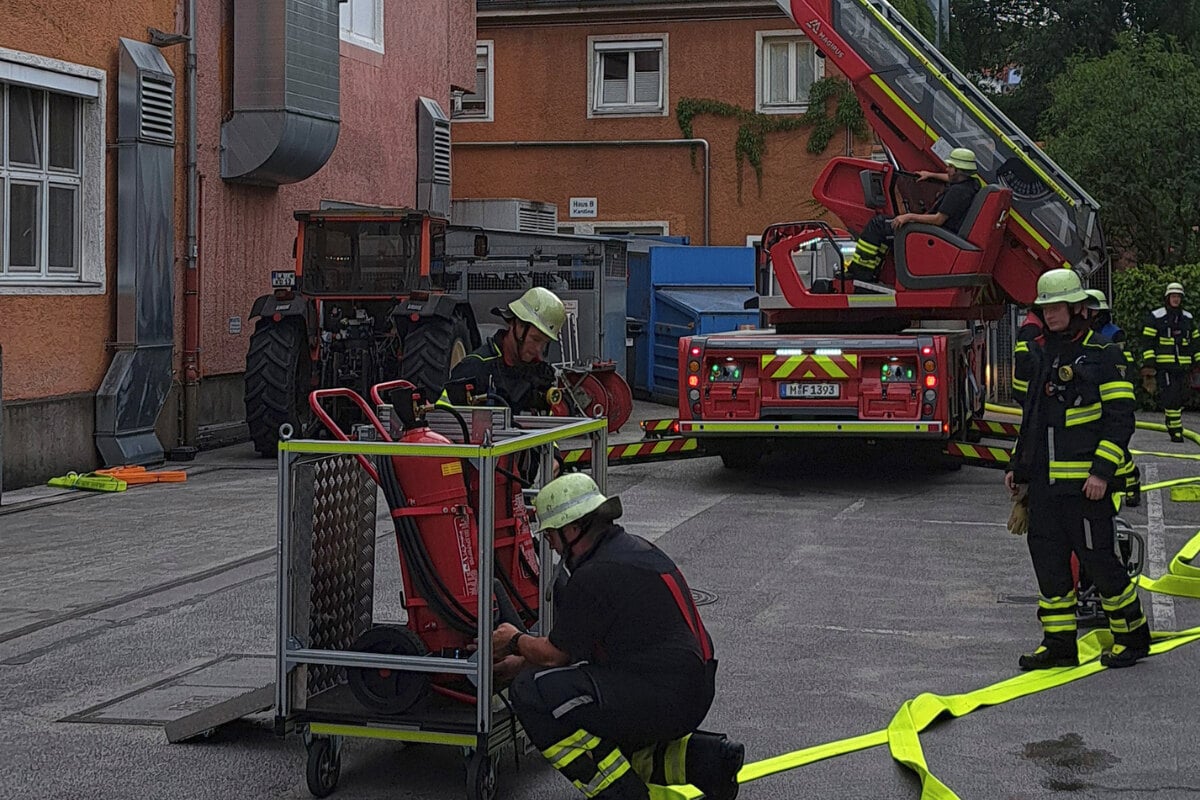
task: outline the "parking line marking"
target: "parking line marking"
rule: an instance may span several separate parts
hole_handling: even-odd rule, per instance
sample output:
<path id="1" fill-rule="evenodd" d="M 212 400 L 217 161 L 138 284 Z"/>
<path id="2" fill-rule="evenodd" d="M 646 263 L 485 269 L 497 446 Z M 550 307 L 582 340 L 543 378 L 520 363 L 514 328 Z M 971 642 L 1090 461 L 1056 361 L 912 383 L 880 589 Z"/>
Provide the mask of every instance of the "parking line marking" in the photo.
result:
<path id="1" fill-rule="evenodd" d="M 1166 532 L 1161 491 L 1154 491 L 1147 494 L 1147 543 L 1149 572 L 1153 576 L 1160 576 L 1165 573 L 1167 564 L 1166 547 Z M 1176 621 L 1173 597 L 1169 595 L 1155 592 L 1152 596 L 1152 613 L 1154 630 L 1176 630 Z M 1147 464 L 1144 468 L 1146 484 L 1157 482 L 1158 478 L 1157 464 Z"/>

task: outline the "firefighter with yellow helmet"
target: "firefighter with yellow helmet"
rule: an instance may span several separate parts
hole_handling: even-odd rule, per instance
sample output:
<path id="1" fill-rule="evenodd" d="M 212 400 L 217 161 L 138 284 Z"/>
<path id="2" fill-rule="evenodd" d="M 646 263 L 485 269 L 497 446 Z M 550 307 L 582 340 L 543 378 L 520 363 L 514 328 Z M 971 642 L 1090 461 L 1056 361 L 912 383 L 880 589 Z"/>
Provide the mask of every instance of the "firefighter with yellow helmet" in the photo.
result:
<path id="1" fill-rule="evenodd" d="M 614 521 L 623 514 L 619 497 L 606 497 L 588 474 L 570 473 L 545 484 L 534 500 L 539 527 L 571 572 L 560 592 L 554 625 L 546 637 L 523 633 L 510 624 L 501 624 L 492 635 L 497 674 L 502 678 L 514 677 L 508 695 L 523 729 L 549 762 L 587 797 L 608 800 L 649 800 L 648 785 L 695 785 L 709 800 L 733 800 L 738 792 L 737 775 L 744 762 L 745 747 L 721 734 L 698 731 L 714 699 L 716 664 L 713 647 L 685 579 L 671 558 L 645 539 L 628 533 Z"/>
<path id="2" fill-rule="evenodd" d="M 544 360 L 548 344 L 558 340 L 566 320 L 565 306 L 560 298 L 545 287 L 533 287 L 502 309 L 496 308 L 494 312 L 505 320 L 507 327 L 464 358 L 453 368 L 442 401 L 465 405 L 466 397 L 455 397 L 456 392 L 485 395 L 510 407 L 516 415 L 548 411 L 547 391 L 556 383 L 555 370 Z"/>
<path id="3" fill-rule="evenodd" d="M 1165 423 L 1172 441 L 1182 442 L 1182 410 L 1189 387 L 1189 375 L 1194 364 L 1198 339 L 1196 324 L 1191 313 L 1183 308 L 1184 288 L 1179 282 L 1170 282 L 1164 291 L 1165 305 L 1147 314 L 1141 334 L 1143 345 L 1141 373 L 1144 387 L 1151 394 L 1157 394 L 1159 403 L 1164 411 Z"/>
<path id="4" fill-rule="evenodd" d="M 1021 381 L 1026 388 L 1022 395 L 1023 425 L 1004 483 L 1016 497 L 1026 492 L 1028 545 L 1039 587 L 1038 616 L 1044 633 L 1038 648 L 1018 659 L 1021 670 L 1077 665 L 1076 593 L 1071 567 L 1072 552 L 1098 588 L 1115 645 L 1100 657 L 1105 667 L 1129 667 L 1149 653 L 1150 631 L 1135 588 L 1115 551 L 1112 492 L 1123 489 L 1116 477 L 1135 427 L 1133 389 L 1120 348 L 1092 330 L 1084 309 L 1089 299 L 1076 272 L 1057 268 L 1039 278 L 1034 306 L 1045 330 L 1042 340 L 1024 342 L 1024 353 L 1016 360 L 1014 382 Z"/>

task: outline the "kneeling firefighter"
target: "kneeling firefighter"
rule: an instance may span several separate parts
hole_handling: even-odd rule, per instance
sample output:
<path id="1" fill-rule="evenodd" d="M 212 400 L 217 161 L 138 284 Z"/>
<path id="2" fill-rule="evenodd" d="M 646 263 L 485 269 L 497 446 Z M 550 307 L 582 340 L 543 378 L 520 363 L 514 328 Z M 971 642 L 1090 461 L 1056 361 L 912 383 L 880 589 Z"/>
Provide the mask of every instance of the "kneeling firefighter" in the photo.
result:
<path id="1" fill-rule="evenodd" d="M 1039 587 L 1038 616 L 1043 628 L 1042 642 L 1033 652 L 1020 657 L 1019 666 L 1025 670 L 1077 665 L 1075 586 L 1070 563 L 1073 551 L 1099 591 L 1115 644 L 1100 658 L 1107 667 L 1130 667 L 1149 653 L 1150 633 L 1135 587 L 1115 552 L 1112 492 L 1117 489 L 1115 473 L 1124 459 L 1135 425 L 1133 387 L 1126 375 L 1127 365 L 1119 347 L 1090 329 L 1084 307 L 1089 298 L 1074 270 L 1056 268 L 1039 278 L 1034 306 L 1044 325 L 1043 341 L 1032 340 L 1014 366 L 1025 385 L 1021 433 L 1004 480 L 1011 493 L 1029 492 L 1028 544 Z"/>
<path id="2" fill-rule="evenodd" d="M 712 644 L 682 574 L 670 558 L 648 541 L 627 533 L 613 522 L 622 515 L 620 498 L 604 496 L 589 476 L 575 472 L 550 481 L 533 500 L 540 528 L 572 573 L 560 593 L 555 624 L 547 637 L 530 636 L 505 623 L 492 635 L 499 677 L 516 676 L 508 692 L 514 710 L 528 736 L 550 763 L 589 798 L 644 800 L 649 797 L 647 784 L 670 785 L 692 784 L 714 800 L 732 800 L 738 793 L 737 775 L 744 761 L 744 746 L 722 735 L 697 731 L 714 700 L 716 663 Z"/>

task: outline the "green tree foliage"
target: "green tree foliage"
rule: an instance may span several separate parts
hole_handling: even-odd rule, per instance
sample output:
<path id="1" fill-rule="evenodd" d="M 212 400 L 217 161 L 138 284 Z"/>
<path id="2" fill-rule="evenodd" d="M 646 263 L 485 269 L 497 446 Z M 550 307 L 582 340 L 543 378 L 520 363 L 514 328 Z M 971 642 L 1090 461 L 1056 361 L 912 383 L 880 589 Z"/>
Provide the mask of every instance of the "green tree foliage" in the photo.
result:
<path id="1" fill-rule="evenodd" d="M 936 21 L 930 6 L 927 0 L 892 0 L 891 5 L 898 11 L 929 41 L 935 41 L 937 28 Z"/>
<path id="2" fill-rule="evenodd" d="M 1043 119 L 1045 129 L 1053 132 L 1046 143 L 1047 151 L 1101 203 L 1104 226 L 1111 245 L 1124 250 L 1132 250 L 1140 261 L 1172 265 L 1200 259 L 1200 237 L 1194 227 L 1200 224 L 1200 68 L 1195 60 L 1153 36 L 1139 41 L 1129 34 L 1120 35 L 1117 49 L 1100 59 L 1071 58 L 1066 71 L 1048 86 L 1053 101 Z"/>
<path id="3" fill-rule="evenodd" d="M 1099 58 L 1116 49 L 1121 33 L 1176 37 L 1184 51 L 1200 57 L 1200 3 L 1195 0 L 952 0 L 950 39 L 945 51 L 958 67 L 969 74 L 982 75 L 1014 64 L 1022 67 L 1022 82 L 1015 92 L 993 98 L 998 107 L 1028 134 L 1042 139 L 1051 132 L 1038 126 L 1050 102 L 1049 85 L 1065 70 L 1068 56 Z"/>

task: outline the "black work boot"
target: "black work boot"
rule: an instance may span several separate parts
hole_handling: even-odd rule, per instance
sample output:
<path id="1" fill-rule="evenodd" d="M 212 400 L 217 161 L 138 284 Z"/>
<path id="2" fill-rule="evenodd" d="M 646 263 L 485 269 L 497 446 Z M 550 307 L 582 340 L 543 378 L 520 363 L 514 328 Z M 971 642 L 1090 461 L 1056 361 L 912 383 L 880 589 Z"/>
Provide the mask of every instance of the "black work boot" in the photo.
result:
<path id="1" fill-rule="evenodd" d="M 685 770 L 690 783 L 703 792 L 706 800 L 733 800 L 738 796 L 739 786 L 737 777 L 745 761 L 745 746 L 741 743 L 730 740 L 723 734 L 696 732 L 689 738 L 686 755 Z"/>
<path id="2" fill-rule="evenodd" d="M 1025 671 L 1065 667 L 1073 667 L 1078 666 L 1078 654 L 1073 642 L 1069 648 L 1061 643 L 1053 642 L 1049 646 L 1045 643 L 1036 648 L 1034 652 L 1029 654 L 1023 654 L 1019 659 L 1019 666 L 1021 670 Z"/>
<path id="3" fill-rule="evenodd" d="M 1103 666 L 1116 669 L 1131 667 L 1140 659 L 1148 657 L 1150 653 L 1150 632 L 1147 625 L 1142 625 L 1133 633 L 1120 637 L 1120 641 L 1115 641 L 1111 651 L 1101 654 L 1100 661 Z"/>

